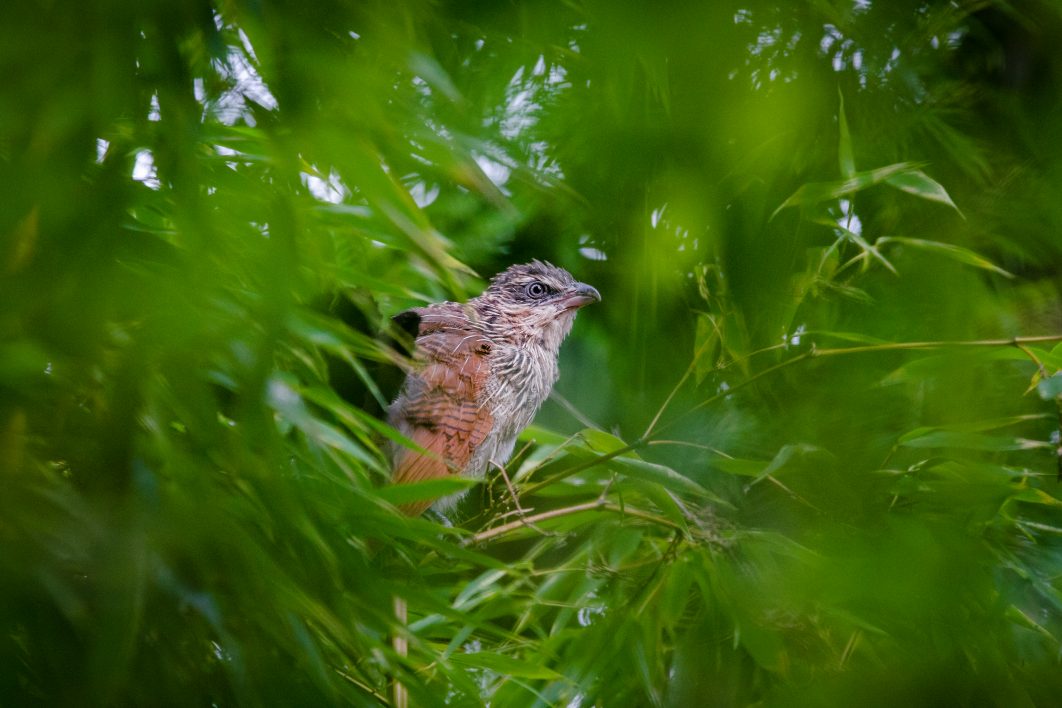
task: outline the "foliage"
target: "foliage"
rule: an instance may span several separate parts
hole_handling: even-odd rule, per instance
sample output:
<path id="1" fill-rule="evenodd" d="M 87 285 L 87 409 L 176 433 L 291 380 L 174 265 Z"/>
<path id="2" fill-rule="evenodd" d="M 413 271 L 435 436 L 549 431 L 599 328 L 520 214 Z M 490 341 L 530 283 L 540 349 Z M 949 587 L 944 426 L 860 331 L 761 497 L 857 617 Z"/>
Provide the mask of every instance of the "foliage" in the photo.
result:
<path id="1" fill-rule="evenodd" d="M 320 3 L 120 0 L 108 3 L 5 3 L 0 41 L 0 236 L 0 696 L 16 705 L 379 705 L 399 679 L 417 705 L 639 705 L 1052 704 L 1062 688 L 1062 497 L 1056 484 L 1062 393 L 1060 130 L 1062 13 L 1051 3 L 880 1 L 775 3 Z M 560 384 L 503 476 L 472 487 L 457 519 L 403 519 L 392 505 L 468 486 L 387 487 L 386 446 L 397 439 L 378 416 L 393 392 L 396 352 L 378 332 L 405 306 L 477 293 L 486 275 L 533 256 L 553 260 L 600 289 L 605 301 L 583 312 L 562 354 Z M 394 596 L 408 603 L 407 621 L 395 617 Z"/>

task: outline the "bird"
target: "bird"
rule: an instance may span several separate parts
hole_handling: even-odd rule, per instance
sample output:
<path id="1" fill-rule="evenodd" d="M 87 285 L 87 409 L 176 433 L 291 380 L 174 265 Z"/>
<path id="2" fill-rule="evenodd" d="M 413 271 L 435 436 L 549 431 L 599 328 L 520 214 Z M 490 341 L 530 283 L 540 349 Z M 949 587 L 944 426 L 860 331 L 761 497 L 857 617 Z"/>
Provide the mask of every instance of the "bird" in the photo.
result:
<path id="1" fill-rule="evenodd" d="M 564 269 L 536 259 L 529 263 L 513 265 L 491 279 L 485 292 L 465 303 L 443 302 L 407 310 L 394 316 L 394 321 L 415 337 L 412 363 L 398 395 L 389 408 L 388 422 L 415 445 L 392 445 L 392 483 L 405 484 L 459 475 L 480 480 L 491 465 L 502 467 L 512 454 L 519 433 L 528 426 L 558 379 L 558 355 L 562 343 L 571 330 L 578 310 L 602 299 L 595 287 L 578 281 Z M 402 505 L 400 511 L 413 517 L 433 506 L 442 515 L 452 510 L 460 494 Z"/>

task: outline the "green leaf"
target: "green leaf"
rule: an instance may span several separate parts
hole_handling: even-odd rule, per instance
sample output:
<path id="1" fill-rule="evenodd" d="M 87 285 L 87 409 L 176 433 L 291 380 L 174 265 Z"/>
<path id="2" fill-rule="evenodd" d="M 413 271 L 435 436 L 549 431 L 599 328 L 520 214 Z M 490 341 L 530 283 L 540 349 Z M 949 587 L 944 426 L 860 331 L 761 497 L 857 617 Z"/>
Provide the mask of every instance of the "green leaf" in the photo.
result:
<path id="1" fill-rule="evenodd" d="M 694 341 L 695 369 L 695 382 L 699 385 L 714 369 L 713 357 L 709 355 L 720 338 L 720 330 L 713 316 L 705 314 L 699 314 L 696 320 L 696 325 Z"/>
<path id="2" fill-rule="evenodd" d="M 695 495 L 704 498 L 717 498 L 712 495 L 702 486 L 667 466 L 621 456 L 611 459 L 608 464 L 609 468 L 629 477 L 655 483 L 676 492 Z"/>
<path id="3" fill-rule="evenodd" d="M 899 444 L 914 448 L 936 448 L 945 447 L 998 452 L 1052 448 L 1050 444 L 1043 441 L 1012 437 L 983 435 L 979 433 L 943 430 L 934 430 L 929 432 L 913 431 L 901 437 Z"/>
<path id="4" fill-rule="evenodd" d="M 297 384 L 291 375 L 279 374 L 271 378 L 267 387 L 267 398 L 270 405 L 279 415 L 280 420 L 292 424 L 309 439 L 318 444 L 344 453 L 368 467 L 383 471 L 379 460 L 342 430 L 327 422 L 316 417 L 311 411 L 296 388 Z"/>
<path id="5" fill-rule="evenodd" d="M 712 460 L 711 464 L 712 468 L 718 469 L 726 473 L 740 476 L 755 477 L 759 476 L 769 463 L 767 460 L 760 460 L 744 459 L 728 457 L 723 457 Z"/>
<path id="6" fill-rule="evenodd" d="M 886 183 L 900 190 L 914 195 L 924 199 L 944 204 L 954 209 L 959 215 L 964 217 L 943 187 L 920 170 L 914 169 L 886 177 Z"/>
<path id="7" fill-rule="evenodd" d="M 629 478 L 620 483 L 619 489 L 624 495 L 624 499 L 628 498 L 628 490 L 635 495 L 642 495 L 653 504 L 662 515 L 685 530 L 687 525 L 687 518 L 680 503 L 670 491 L 657 484 Z"/>
<path id="8" fill-rule="evenodd" d="M 592 428 L 585 428 L 580 432 L 580 436 L 591 450 L 601 453 L 610 453 L 623 448 L 628 445 L 621 439 L 604 431 Z M 624 454 L 630 455 L 634 455 L 634 451 L 630 451 Z"/>
<path id="9" fill-rule="evenodd" d="M 668 489 L 681 493 L 707 497 L 711 496 L 707 490 L 697 483 L 666 466 L 643 461 L 632 451 L 606 461 L 607 468 L 634 479 L 657 483 Z M 603 431 L 588 428 L 579 433 L 591 450 L 607 454 L 623 448 L 627 445 L 620 439 Z"/>
<path id="10" fill-rule="evenodd" d="M 452 494 L 461 492 L 479 484 L 479 481 L 462 477 L 449 477 L 445 478 L 405 484 L 392 485 L 379 488 L 377 492 L 378 496 L 395 506 L 431 499 L 436 499 Z"/>
<path id="11" fill-rule="evenodd" d="M 532 679 L 561 680 L 562 676 L 551 669 L 543 665 L 513 658 L 506 655 L 494 652 L 481 652 L 471 653 L 454 653 L 450 658 L 452 663 L 470 667 L 490 670 L 502 676 Z"/>
<path id="12" fill-rule="evenodd" d="M 532 424 L 523 430 L 519 435 L 519 439 L 524 442 L 533 441 L 539 445 L 545 445 L 553 447 L 560 446 L 568 440 L 568 437 L 538 425 Z"/>
<path id="13" fill-rule="evenodd" d="M 1029 362 L 1029 357 L 1016 348 L 1009 346 L 1003 346 L 996 348 L 982 348 L 975 350 L 965 350 L 960 353 L 956 352 L 924 356 L 914 359 L 892 371 L 880 381 L 884 385 L 904 383 L 923 383 L 929 378 L 942 376 L 953 370 L 958 366 L 967 366 L 997 361 L 1010 361 Z"/>
<path id="14" fill-rule="evenodd" d="M 0 384 L 16 389 L 43 378 L 49 369 L 50 358 L 47 352 L 35 342 L 27 339 L 21 339 L 0 345 Z"/>
<path id="15" fill-rule="evenodd" d="M 771 460 L 758 460 L 723 457 L 715 459 L 710 463 L 712 467 L 733 475 L 752 477 L 754 483 L 778 472 L 795 459 L 810 456 L 819 456 L 832 457 L 826 449 L 804 443 L 784 445 Z"/>
<path id="16" fill-rule="evenodd" d="M 983 432 L 1022 424 L 1051 417 L 1051 414 L 1043 413 L 1026 414 L 959 423 L 946 426 L 919 428 L 918 430 L 925 432 L 936 430 L 943 430 L 959 432 Z"/>
<path id="17" fill-rule="evenodd" d="M 851 138 L 845 111 L 843 94 L 838 87 L 839 107 L 838 113 L 839 129 L 839 145 L 838 149 L 839 165 L 841 176 L 845 179 L 851 179 L 856 173 Z"/>
<path id="18" fill-rule="evenodd" d="M 1008 278 L 1015 278 L 1013 274 L 999 267 L 986 258 L 971 250 L 952 244 L 913 238 L 891 236 L 887 236 L 878 239 L 876 243 L 879 246 L 889 243 L 897 243 L 939 254 L 968 265 L 994 272 Z"/>
<path id="19" fill-rule="evenodd" d="M 849 240 L 855 243 L 866 253 L 880 262 L 891 272 L 895 275 L 899 275 L 894 266 L 881 254 L 876 245 L 871 245 L 859 234 L 839 225 L 830 223 L 829 225 L 838 230 Z"/>
<path id="20" fill-rule="evenodd" d="M 805 184 L 779 206 L 771 215 L 771 220 L 783 209 L 795 206 L 814 204 L 835 199 L 861 191 L 873 186 L 884 183 L 892 176 L 913 170 L 915 166 L 911 163 L 904 162 L 866 171 L 856 173 L 852 176 L 843 180 L 831 182 Z"/>
<path id="21" fill-rule="evenodd" d="M 780 671 L 786 661 L 786 648 L 779 633 L 772 628 L 762 626 L 751 620 L 746 622 L 739 623 L 735 628 L 734 637 L 735 644 L 744 648 L 758 665 L 770 671 Z"/>
<path id="22" fill-rule="evenodd" d="M 490 570 L 481 574 L 476 578 L 465 584 L 461 591 L 454 600 L 453 605 L 454 609 L 466 611 L 482 602 L 485 598 L 498 591 L 498 582 L 504 578 L 506 573 L 500 570 Z"/>
<path id="23" fill-rule="evenodd" d="M 419 76 L 434 89 L 448 98 L 452 103 L 462 103 L 462 98 L 460 93 L 449 74 L 431 55 L 415 51 L 410 54 L 409 64 L 411 71 Z"/>
<path id="24" fill-rule="evenodd" d="M 1059 645 L 1059 640 L 1047 629 L 1037 622 L 1015 605 L 1010 605 L 1005 611 L 1004 615 L 1014 623 L 1038 633 L 1051 640 L 1052 644 Z"/>
<path id="25" fill-rule="evenodd" d="M 833 457 L 828 451 L 817 446 L 805 443 L 789 444 L 782 447 L 767 466 L 760 471 L 753 483 L 775 474 L 795 459 L 811 456 Z"/>
<path id="26" fill-rule="evenodd" d="M 1029 488 L 1015 494 L 1010 497 L 1010 499 L 1040 505 L 1062 508 L 1062 500 L 1050 495 L 1042 489 Z"/>

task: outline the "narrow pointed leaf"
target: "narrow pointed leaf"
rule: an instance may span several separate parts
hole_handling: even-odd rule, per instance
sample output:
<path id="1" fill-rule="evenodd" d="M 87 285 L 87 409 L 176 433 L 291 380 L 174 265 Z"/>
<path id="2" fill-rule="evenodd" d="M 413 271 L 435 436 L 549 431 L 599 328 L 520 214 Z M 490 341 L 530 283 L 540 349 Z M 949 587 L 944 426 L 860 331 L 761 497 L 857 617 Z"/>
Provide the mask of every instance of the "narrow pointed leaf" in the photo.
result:
<path id="1" fill-rule="evenodd" d="M 878 238 L 877 245 L 889 243 L 898 243 L 939 254 L 968 265 L 994 272 L 1008 278 L 1015 278 L 1013 274 L 994 264 L 990 260 L 971 250 L 951 244 L 928 240 L 894 236 Z"/>
<path id="2" fill-rule="evenodd" d="M 814 183 L 805 184 L 792 195 L 771 214 L 772 219 L 785 208 L 802 205 L 814 204 L 839 198 L 885 182 L 892 176 L 915 169 L 914 164 L 905 162 L 856 173 L 850 178 L 834 182 Z"/>
<path id="3" fill-rule="evenodd" d="M 920 170 L 909 170 L 887 177 L 886 182 L 891 186 L 924 199 L 944 204 L 954 209 L 961 216 L 965 218 L 949 196 L 944 187 Z"/>
<path id="4" fill-rule="evenodd" d="M 906 447 L 919 448 L 939 448 L 943 447 L 997 452 L 1026 450 L 1050 448 L 1050 444 L 1044 441 L 1016 437 L 992 436 L 968 432 L 937 430 L 925 434 L 901 438 L 900 444 Z"/>
<path id="5" fill-rule="evenodd" d="M 852 144 L 844 106 L 844 99 L 843 94 L 838 88 L 839 104 L 838 118 L 839 122 L 839 146 L 838 151 L 840 172 L 843 178 L 850 179 L 856 174 Z"/>

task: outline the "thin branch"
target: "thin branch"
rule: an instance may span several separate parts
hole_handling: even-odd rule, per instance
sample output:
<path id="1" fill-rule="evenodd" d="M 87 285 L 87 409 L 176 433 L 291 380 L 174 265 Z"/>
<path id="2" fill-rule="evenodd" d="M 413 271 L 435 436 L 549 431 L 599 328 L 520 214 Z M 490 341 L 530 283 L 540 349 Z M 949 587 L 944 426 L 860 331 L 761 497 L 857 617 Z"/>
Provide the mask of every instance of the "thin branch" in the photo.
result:
<path id="1" fill-rule="evenodd" d="M 363 690 L 375 698 L 382 703 L 386 703 L 388 699 L 385 695 L 376 690 L 371 686 L 355 677 L 349 673 L 338 667 L 334 666 L 333 670 L 342 678 L 353 685 Z"/>
<path id="2" fill-rule="evenodd" d="M 638 439 L 632 443 L 564 470 L 558 474 L 524 488 L 524 494 L 531 494 L 542 488 L 582 471 L 596 466 L 602 463 L 637 449 L 645 444 L 645 439 Z"/>
<path id="3" fill-rule="evenodd" d="M 715 370 L 720 371 L 724 370 L 736 364 L 748 361 L 761 354 L 781 349 L 786 349 L 791 345 L 784 341 L 783 342 L 767 346 L 749 353 L 741 357 L 734 358 L 727 362 L 716 366 Z"/>
<path id="4" fill-rule="evenodd" d="M 573 441 L 581 435 L 578 431 L 569 436 L 552 450 L 546 457 L 536 463 L 535 467 L 529 470 L 523 478 L 529 477 L 542 467 L 551 461 Z M 531 440 L 528 444 L 535 441 Z"/>
<path id="5" fill-rule="evenodd" d="M 507 462 L 510 466 L 516 466 L 517 461 L 529 450 L 536 441 L 533 438 L 526 441 L 522 447 L 513 455 L 512 455 Z"/>
<path id="6" fill-rule="evenodd" d="M 543 530 L 527 519 L 527 513 L 520 503 L 519 498 L 503 465 L 491 460 L 490 463 L 494 465 L 500 472 L 506 487 L 514 503 L 515 509 L 520 521 L 525 524 L 528 528 L 544 536 L 556 535 Z"/>
<path id="7" fill-rule="evenodd" d="M 475 534 L 467 540 L 465 544 L 477 544 L 512 532 L 523 527 L 528 523 L 535 523 L 589 511 L 607 511 L 644 520 L 682 532 L 687 532 L 681 526 L 665 518 L 636 509 L 621 507 L 616 504 L 600 499 L 594 501 L 539 513 L 523 519 L 507 523 Z"/>
<path id="8" fill-rule="evenodd" d="M 1055 342 L 1062 341 L 1062 334 L 1019 337 L 1006 339 L 921 341 L 917 342 L 898 342 L 842 348 L 815 349 L 813 356 L 819 357 L 896 350 L 938 349 L 976 347 L 1020 346 L 1028 344 Z"/>

